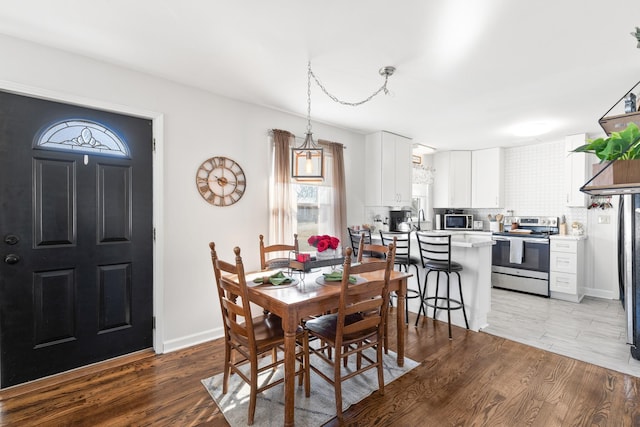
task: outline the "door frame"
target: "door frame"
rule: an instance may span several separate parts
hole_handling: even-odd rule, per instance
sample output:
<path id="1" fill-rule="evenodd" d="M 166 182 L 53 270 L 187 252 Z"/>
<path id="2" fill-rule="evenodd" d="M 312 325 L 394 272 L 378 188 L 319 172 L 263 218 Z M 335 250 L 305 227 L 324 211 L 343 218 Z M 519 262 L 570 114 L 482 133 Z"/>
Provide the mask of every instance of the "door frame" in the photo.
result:
<path id="1" fill-rule="evenodd" d="M 164 255 L 164 231 L 163 192 L 164 186 L 163 173 L 164 155 L 163 157 L 164 137 L 163 130 L 164 114 L 159 112 L 93 99 L 21 84 L 13 82 L 0 80 L 0 90 L 20 95 L 96 109 L 152 120 L 152 135 L 154 142 L 154 148 L 152 152 L 152 187 L 153 207 L 152 220 L 154 232 L 152 261 L 153 265 L 153 315 L 155 319 L 153 332 L 153 348 L 156 354 L 164 354 L 164 303 L 164 279 L 161 268 Z"/>

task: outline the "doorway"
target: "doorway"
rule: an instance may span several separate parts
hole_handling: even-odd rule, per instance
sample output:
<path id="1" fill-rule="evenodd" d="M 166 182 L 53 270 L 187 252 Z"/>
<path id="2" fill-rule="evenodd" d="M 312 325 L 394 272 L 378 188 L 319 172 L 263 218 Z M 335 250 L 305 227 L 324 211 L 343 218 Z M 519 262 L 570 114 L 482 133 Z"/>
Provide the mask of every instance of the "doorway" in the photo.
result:
<path id="1" fill-rule="evenodd" d="M 153 133 L 151 120 L 0 91 L 0 244 L 3 248 L 0 267 L 0 383 L 3 388 L 150 347 L 153 343 Z"/>

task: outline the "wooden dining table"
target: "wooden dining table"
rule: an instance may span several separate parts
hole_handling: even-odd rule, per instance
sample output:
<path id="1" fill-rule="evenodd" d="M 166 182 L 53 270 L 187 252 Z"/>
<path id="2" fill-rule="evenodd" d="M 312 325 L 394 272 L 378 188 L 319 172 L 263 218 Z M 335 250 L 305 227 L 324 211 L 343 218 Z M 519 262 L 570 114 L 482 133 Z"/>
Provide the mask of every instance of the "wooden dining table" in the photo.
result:
<path id="1" fill-rule="evenodd" d="M 252 302 L 281 317 L 284 331 L 285 375 L 285 405 L 284 426 L 294 426 L 295 365 L 296 331 L 303 318 L 324 313 L 338 308 L 340 289 L 340 282 L 324 282 L 322 273 L 332 271 L 328 269 L 319 269 L 315 271 L 291 275 L 296 281 L 291 284 L 273 285 L 258 285 L 253 282 L 255 278 L 265 276 L 265 272 L 256 272 L 247 274 L 246 280 L 249 287 L 249 297 Z M 408 279 L 412 274 L 394 270 L 391 274 L 389 290 L 397 293 L 398 305 L 396 309 L 397 321 L 397 366 L 404 366 L 404 346 L 406 325 L 404 320 L 405 300 Z M 360 274 L 358 277 L 367 280 L 379 279 L 385 273 L 383 271 Z"/>

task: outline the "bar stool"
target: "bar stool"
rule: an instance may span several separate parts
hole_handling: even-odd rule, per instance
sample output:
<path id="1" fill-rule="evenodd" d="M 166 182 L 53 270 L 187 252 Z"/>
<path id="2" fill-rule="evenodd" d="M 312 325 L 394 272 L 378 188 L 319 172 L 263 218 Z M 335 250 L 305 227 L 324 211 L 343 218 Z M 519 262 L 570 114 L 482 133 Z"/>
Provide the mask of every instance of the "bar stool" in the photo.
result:
<path id="1" fill-rule="evenodd" d="M 407 289 L 405 297 L 406 302 L 405 307 L 405 322 L 408 322 L 408 315 L 409 311 L 408 304 L 408 300 L 417 298 L 422 299 L 422 289 L 420 281 L 419 272 L 420 258 L 411 255 L 410 236 L 410 232 L 386 232 L 380 231 L 380 236 L 382 241 L 382 245 L 387 246 L 392 243 L 396 245 L 395 265 L 399 266 L 401 271 L 403 266 L 405 271 L 409 273 L 409 267 L 414 266 L 416 273 L 416 278 L 419 290 Z M 398 296 L 394 293 L 390 294 L 392 298 Z"/>
<path id="2" fill-rule="evenodd" d="M 351 243 L 353 253 L 353 257 L 357 259 L 360 257 L 359 252 L 360 248 L 361 240 L 363 240 L 364 244 L 369 245 L 373 244 L 371 230 L 365 229 L 355 230 L 351 228 L 348 228 L 348 231 Z M 378 253 L 374 251 L 367 251 L 362 255 L 366 258 L 376 258 L 380 260 L 385 259 L 385 253 Z"/>
<path id="3" fill-rule="evenodd" d="M 422 313 L 427 317 L 427 307 L 433 307 L 433 318 L 436 319 L 437 309 L 447 310 L 448 320 L 448 327 L 449 339 L 452 339 L 451 318 L 451 310 L 462 310 L 465 322 L 466 328 L 469 329 L 468 321 L 464 304 L 460 275 L 459 272 L 463 270 L 462 265 L 451 260 L 451 235 L 445 235 L 438 233 L 434 233 L 416 232 L 423 267 L 426 271 L 422 297 L 422 301 L 415 324 L 416 327 Z M 450 285 L 452 272 L 458 276 L 459 301 L 450 297 Z M 427 288 L 429 274 L 434 271 L 437 273 L 436 278 L 436 291 L 433 297 L 428 297 Z M 446 274 L 446 297 L 439 296 L 439 289 L 440 273 Z"/>

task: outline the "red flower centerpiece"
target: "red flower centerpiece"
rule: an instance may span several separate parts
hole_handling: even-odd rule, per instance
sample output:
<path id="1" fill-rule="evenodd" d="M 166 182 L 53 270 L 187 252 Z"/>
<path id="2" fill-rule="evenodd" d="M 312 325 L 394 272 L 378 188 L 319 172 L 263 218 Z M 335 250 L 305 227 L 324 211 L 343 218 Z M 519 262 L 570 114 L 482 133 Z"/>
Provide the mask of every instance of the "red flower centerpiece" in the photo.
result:
<path id="1" fill-rule="evenodd" d="M 339 243 L 339 239 L 333 236 L 325 235 L 313 235 L 309 237 L 308 242 L 311 246 L 316 247 L 318 252 L 323 252 L 328 249 L 332 249 L 334 250 L 338 248 Z"/>

